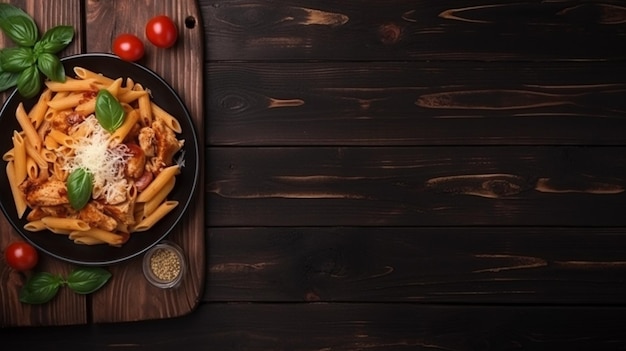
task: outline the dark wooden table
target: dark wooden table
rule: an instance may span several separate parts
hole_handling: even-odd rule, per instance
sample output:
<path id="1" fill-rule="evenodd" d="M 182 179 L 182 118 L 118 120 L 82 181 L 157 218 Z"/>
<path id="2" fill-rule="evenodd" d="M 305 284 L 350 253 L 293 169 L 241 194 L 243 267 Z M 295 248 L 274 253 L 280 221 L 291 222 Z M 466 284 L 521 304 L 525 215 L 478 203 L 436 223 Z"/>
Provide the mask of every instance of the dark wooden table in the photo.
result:
<path id="1" fill-rule="evenodd" d="M 83 310 L 62 311 L 66 296 L 53 307 L 32 308 L 26 317 L 2 313 L 1 346 L 47 349 L 54 337 L 57 349 L 364 350 L 580 350 L 626 350 L 626 3 L 622 1 L 476 1 L 472 0 L 404 1 L 220 1 L 134 2 L 101 0 L 40 2 L 11 0 L 36 17 L 41 28 L 69 21 L 82 29 L 66 54 L 109 50 L 108 40 L 121 31 L 141 32 L 145 18 L 162 11 L 178 20 L 182 42 L 169 54 L 151 49 L 144 62 L 172 83 L 192 110 L 202 112 L 195 122 L 204 136 L 204 200 L 182 225 L 184 230 L 203 220 L 200 238 L 188 243 L 180 232 L 175 235 L 193 255 L 195 268 L 182 295 L 141 295 L 147 302 L 105 316 L 107 289 L 85 300 Z M 134 262 L 113 267 L 115 277 L 133 277 Z M 138 298 L 119 282 L 115 291 L 121 300 Z M 67 269 L 65 263 L 44 257 L 45 268 Z M 3 279 L 19 285 L 6 266 L 0 266 Z M 4 310 L 11 309 L 6 286 L 1 285 Z"/>

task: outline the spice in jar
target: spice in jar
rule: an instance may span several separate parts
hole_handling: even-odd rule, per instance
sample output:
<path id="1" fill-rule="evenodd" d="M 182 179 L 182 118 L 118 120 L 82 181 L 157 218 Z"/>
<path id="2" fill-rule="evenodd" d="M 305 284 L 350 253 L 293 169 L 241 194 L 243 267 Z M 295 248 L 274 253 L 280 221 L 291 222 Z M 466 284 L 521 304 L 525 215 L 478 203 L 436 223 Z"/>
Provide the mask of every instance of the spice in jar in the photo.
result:
<path id="1" fill-rule="evenodd" d="M 143 260 L 143 270 L 145 278 L 153 285 L 162 289 L 173 288 L 179 286 L 182 279 L 186 272 L 186 265 L 184 253 L 179 246 L 172 242 L 164 241 L 156 245 L 145 254 Z"/>
<path id="2" fill-rule="evenodd" d="M 179 256 L 174 251 L 164 248 L 157 248 L 150 258 L 150 267 L 156 278 L 162 281 L 172 281 L 177 278 L 181 271 L 181 262 Z"/>

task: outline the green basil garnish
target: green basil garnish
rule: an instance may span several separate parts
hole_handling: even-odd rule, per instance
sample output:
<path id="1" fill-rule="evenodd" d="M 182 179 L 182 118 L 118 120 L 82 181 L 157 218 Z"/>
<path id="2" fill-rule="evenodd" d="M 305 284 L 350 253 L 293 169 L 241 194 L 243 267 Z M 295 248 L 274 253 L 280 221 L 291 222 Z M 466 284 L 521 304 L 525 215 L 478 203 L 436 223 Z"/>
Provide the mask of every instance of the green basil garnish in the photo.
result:
<path id="1" fill-rule="evenodd" d="M 28 280 L 19 293 L 19 300 L 22 302 L 32 304 L 41 304 L 50 301 L 55 296 L 63 282 L 62 278 L 46 272 L 40 272 L 35 274 Z"/>
<path id="2" fill-rule="evenodd" d="M 38 36 L 38 30 L 36 25 L 30 16 L 17 15 L 19 16 L 10 16 L 0 21 L 0 27 L 12 41 L 21 46 L 32 46 L 37 42 Z"/>
<path id="3" fill-rule="evenodd" d="M 0 21 L 4 21 L 6 18 L 14 16 L 24 16 L 29 17 L 29 15 L 22 10 L 21 9 L 9 4 L 5 3 L 0 3 Z"/>
<path id="4" fill-rule="evenodd" d="M 20 73 L 11 72 L 7 72 L 3 69 L 1 63 L 0 65 L 0 92 L 10 88 L 16 85 L 19 74 Z M 3 52 L 4 51 L 0 50 L 0 63 L 2 59 L 2 54 Z"/>
<path id="5" fill-rule="evenodd" d="M 53 54 L 47 53 L 41 53 L 37 60 L 39 70 L 48 78 L 51 80 L 59 82 L 64 82 L 66 77 L 64 68 L 59 58 Z"/>
<path id="6" fill-rule="evenodd" d="M 34 97 L 41 89 L 41 73 L 51 80 L 65 82 L 65 69 L 59 59 L 54 55 L 63 49 L 74 39 L 74 28 L 70 26 L 56 26 L 45 32 L 42 38 L 38 42 L 39 32 L 35 22 L 29 15 L 20 9 L 9 4 L 1 3 L 0 8 L 0 29 L 19 46 L 0 50 L 0 92 L 17 85 L 19 93 L 26 98 Z"/>
<path id="7" fill-rule="evenodd" d="M 19 295 L 19 300 L 24 303 L 33 304 L 41 304 L 50 301 L 57 293 L 60 287 L 66 285 L 74 292 L 80 294 L 89 294 L 94 292 L 106 284 L 112 274 L 103 268 L 93 267 L 81 267 L 73 270 L 66 279 L 59 275 L 55 275 L 45 272 L 39 272 L 34 274 L 21 289 Z"/>
<path id="8" fill-rule="evenodd" d="M 41 78 L 38 70 L 36 65 L 32 65 L 22 71 L 19 75 L 16 82 L 17 88 L 20 94 L 26 98 L 30 98 L 35 96 L 39 92 L 41 88 Z"/>
<path id="9" fill-rule="evenodd" d="M 75 292 L 79 294 L 89 294 L 99 289 L 108 281 L 111 276 L 111 273 L 104 269 L 96 267 L 87 267 L 83 268 L 79 268 L 71 272 L 67 278 L 67 286 Z"/>
<path id="10" fill-rule="evenodd" d="M 31 48 L 23 47 L 13 47 L 4 49 L 2 54 L 0 57 L 0 64 L 2 67 L 3 71 L 8 72 L 18 73 L 22 71 L 35 63 L 37 59 L 34 54 L 33 50 Z"/>
<path id="11" fill-rule="evenodd" d="M 56 54 L 57 53 L 64 48 L 73 40 L 74 32 L 74 28 L 70 26 L 57 26 L 48 30 L 43 36 L 40 41 L 35 44 L 35 52 L 39 54 L 42 53 Z"/>
<path id="12" fill-rule="evenodd" d="M 97 95 L 95 109 L 95 115 L 100 125 L 109 132 L 112 133 L 124 123 L 124 109 L 117 99 L 106 89 L 101 89 Z"/>
<path id="13" fill-rule="evenodd" d="M 79 210 L 85 206 L 91 197 L 93 184 L 93 176 L 90 172 L 83 168 L 78 168 L 71 172 L 66 181 L 66 185 L 70 204 L 74 209 Z"/>

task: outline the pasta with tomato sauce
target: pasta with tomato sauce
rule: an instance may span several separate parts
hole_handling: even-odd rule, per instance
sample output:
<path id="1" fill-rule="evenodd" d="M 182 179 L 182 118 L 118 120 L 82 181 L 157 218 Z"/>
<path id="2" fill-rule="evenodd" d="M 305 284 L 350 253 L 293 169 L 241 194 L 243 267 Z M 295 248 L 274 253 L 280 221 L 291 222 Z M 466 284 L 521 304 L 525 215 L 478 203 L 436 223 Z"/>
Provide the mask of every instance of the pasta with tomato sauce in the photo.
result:
<path id="1" fill-rule="evenodd" d="M 151 99 L 149 90 L 127 78 L 114 79 L 81 67 L 74 67 L 75 78 L 68 78 L 64 83 L 48 82 L 38 101 L 28 112 L 20 102 L 16 112 L 16 118 L 22 130 L 13 132 L 13 148 L 4 153 L 3 158 L 7 163 L 6 170 L 19 218 L 26 216 L 27 223 L 24 228 L 30 231 L 49 231 L 67 236 L 76 243 L 89 245 L 104 244 L 119 246 L 128 241 L 132 233 L 149 229 L 179 204 L 166 198 L 173 188 L 181 166 L 174 158 L 184 145 L 184 141 L 176 136 L 182 131 L 177 119 L 162 109 Z M 76 198 L 84 200 L 78 206 Z"/>

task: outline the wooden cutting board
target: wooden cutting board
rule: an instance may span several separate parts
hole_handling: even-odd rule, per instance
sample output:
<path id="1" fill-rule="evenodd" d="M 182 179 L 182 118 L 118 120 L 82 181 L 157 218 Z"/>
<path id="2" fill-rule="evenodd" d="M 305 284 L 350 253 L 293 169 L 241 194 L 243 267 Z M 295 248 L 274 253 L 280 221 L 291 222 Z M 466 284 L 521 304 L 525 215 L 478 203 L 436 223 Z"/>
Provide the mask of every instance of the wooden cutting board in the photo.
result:
<path id="1" fill-rule="evenodd" d="M 143 276 L 141 265 L 142 256 L 107 268 L 112 273 L 112 277 L 105 287 L 91 295 L 85 296 L 75 294 L 68 289 L 62 289 L 52 301 L 43 305 L 27 305 L 19 302 L 18 295 L 26 277 L 7 266 L 4 259 L 0 259 L 0 327 L 11 326 L 37 326 L 116 322 L 166 318 L 184 315 L 192 311 L 198 304 L 204 284 L 205 268 L 204 181 L 203 72 L 203 42 L 201 17 L 195 0 L 166 1 L 102 1 L 54 0 L 43 2 L 35 0 L 0 0 L 20 7 L 34 18 L 41 32 L 56 25 L 73 25 L 76 31 L 74 41 L 59 56 L 90 52 L 111 52 L 111 42 L 116 35 L 123 33 L 134 33 L 145 42 L 145 56 L 139 63 L 148 67 L 165 79 L 183 99 L 192 116 L 199 137 L 201 170 L 195 201 L 181 222 L 168 238 L 181 246 L 186 254 L 189 268 L 180 287 L 170 290 L 161 290 L 150 285 Z M 145 39 L 144 27 L 150 17 L 164 13 L 171 17 L 178 26 L 179 38 L 174 47 L 167 49 L 160 49 L 153 46 Z M 36 269 L 66 275 L 76 266 L 42 254 Z M 10 242 L 21 239 L 4 217 L 0 215 L 0 248 L 4 249 Z M 0 47 L 12 46 L 5 35 L 0 35 Z M 9 93 L 2 93 L 0 98 L 3 104 Z M 8 184 L 1 184 L 3 192 L 8 190 Z"/>

